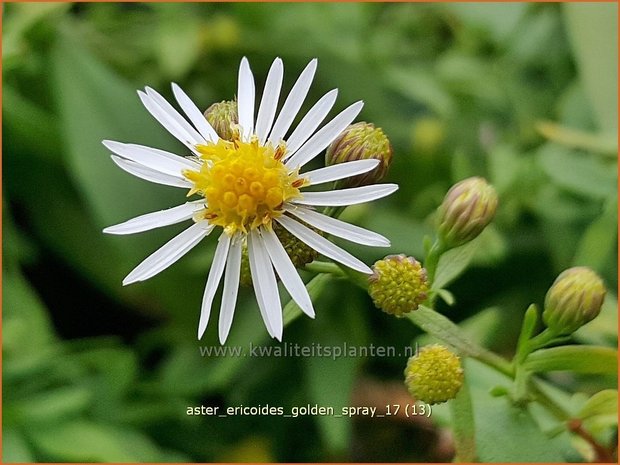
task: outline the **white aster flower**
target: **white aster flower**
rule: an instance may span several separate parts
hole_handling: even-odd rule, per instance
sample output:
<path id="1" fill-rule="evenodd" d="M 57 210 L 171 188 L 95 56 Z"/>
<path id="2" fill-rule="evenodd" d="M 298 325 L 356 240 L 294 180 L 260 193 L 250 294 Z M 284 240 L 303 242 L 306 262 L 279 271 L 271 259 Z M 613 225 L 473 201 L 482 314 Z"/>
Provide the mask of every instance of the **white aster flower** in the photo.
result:
<path id="1" fill-rule="evenodd" d="M 223 274 L 224 280 L 219 320 L 219 340 L 224 344 L 231 326 L 238 292 L 243 245 L 247 245 L 250 270 L 260 312 L 270 335 L 281 341 L 283 322 L 276 273 L 293 299 L 308 316 L 314 317 L 313 305 L 304 284 L 272 227 L 274 221 L 321 254 L 362 273 L 373 273 L 369 267 L 304 224 L 356 243 L 374 246 L 389 246 L 389 241 L 381 235 L 317 212 L 315 206 L 343 206 L 362 203 L 389 195 L 398 188 L 393 183 L 319 192 L 301 192 L 302 188 L 321 184 L 368 172 L 377 166 L 378 160 L 353 161 L 302 173 L 300 169 L 321 152 L 353 121 L 364 104 L 360 101 L 352 104 L 317 131 L 336 101 L 337 89 L 330 91 L 311 108 L 295 129 L 287 136 L 294 119 L 305 100 L 317 66 L 316 58 L 308 64 L 294 85 L 276 118 L 276 113 L 283 77 L 282 59 L 276 58 L 269 71 L 255 120 L 255 84 L 247 59 L 242 58 L 238 81 L 238 141 L 221 140 L 199 109 L 178 85 L 172 84 L 173 93 L 185 117 L 151 87 L 137 93 L 147 110 L 174 136 L 192 152 L 192 156 L 186 157 L 149 147 L 112 141 L 102 141 L 113 152 L 112 159 L 123 170 L 151 182 L 189 189 L 189 195 L 198 194 L 201 198 L 169 209 L 146 214 L 104 229 L 109 234 L 133 234 L 192 219 L 194 223 L 139 264 L 123 281 L 124 285 L 148 279 L 170 266 L 218 227 L 222 228 L 205 288 L 198 328 L 198 339 L 202 337 L 207 326 L 214 298 Z"/>

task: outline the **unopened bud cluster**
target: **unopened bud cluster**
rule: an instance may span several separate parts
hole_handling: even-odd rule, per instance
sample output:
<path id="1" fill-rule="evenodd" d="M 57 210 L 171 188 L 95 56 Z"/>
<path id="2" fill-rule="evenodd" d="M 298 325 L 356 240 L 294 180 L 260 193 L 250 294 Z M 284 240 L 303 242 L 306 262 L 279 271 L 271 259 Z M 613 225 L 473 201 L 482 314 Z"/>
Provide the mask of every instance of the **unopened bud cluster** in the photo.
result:
<path id="1" fill-rule="evenodd" d="M 416 400 L 430 404 L 442 403 L 455 398 L 463 383 L 464 375 L 459 357 L 443 346 L 436 344 L 421 348 L 418 353 L 409 359 L 405 371 L 405 383 L 410 393 Z"/>
<path id="2" fill-rule="evenodd" d="M 596 317 L 600 312 L 606 293 L 606 289 L 602 280 L 595 272 L 586 267 L 573 267 L 562 272 L 557 278 L 547 293 L 545 300 L 545 308 L 543 312 L 543 321 L 550 330 L 558 334 L 570 334 Z"/>
<path id="3" fill-rule="evenodd" d="M 416 310 L 420 304 L 427 299 L 429 289 L 426 271 L 416 259 L 402 255 L 389 255 L 372 266 L 373 273 L 369 278 L 368 291 L 376 307 L 387 313 L 400 317 L 409 312 Z"/>
<path id="4" fill-rule="evenodd" d="M 441 239 L 447 248 L 457 247 L 475 239 L 494 218 L 498 202 L 498 198 L 495 189 L 484 179 L 480 177 L 471 177 L 456 184 L 448 191 L 438 211 L 438 232 Z"/>
<path id="5" fill-rule="evenodd" d="M 392 161 L 392 146 L 381 128 L 377 128 L 371 123 L 359 122 L 349 126 L 331 143 L 326 152 L 325 162 L 327 166 L 356 160 L 375 159 L 380 161 L 379 165 L 369 172 L 340 181 L 338 186 L 345 187 L 357 187 L 376 183 L 385 177 Z"/>
<path id="6" fill-rule="evenodd" d="M 204 112 L 204 116 L 214 129 L 220 138 L 230 141 L 236 139 L 238 135 L 238 110 L 236 101 L 223 101 L 213 104 Z"/>

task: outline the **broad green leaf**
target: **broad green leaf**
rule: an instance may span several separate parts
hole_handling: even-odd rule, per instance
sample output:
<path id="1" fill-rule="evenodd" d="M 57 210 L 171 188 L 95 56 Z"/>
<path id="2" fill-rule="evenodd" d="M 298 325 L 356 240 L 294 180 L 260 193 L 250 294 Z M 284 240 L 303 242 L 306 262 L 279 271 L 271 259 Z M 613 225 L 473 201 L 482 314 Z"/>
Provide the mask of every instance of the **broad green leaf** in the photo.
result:
<path id="1" fill-rule="evenodd" d="M 475 404 L 477 431 L 477 439 L 478 461 L 483 462 L 565 462 L 562 451 L 557 443 L 543 434 L 529 412 L 512 405 L 507 397 L 489 397 L 483 402 Z"/>
<path id="2" fill-rule="evenodd" d="M 617 168 L 609 162 L 604 161 L 597 157 L 585 154 L 580 154 L 549 142 L 541 148 L 538 153 L 540 166 L 556 185 L 575 193 L 598 199 L 610 197 L 616 190 L 617 183 L 616 174 Z"/>
<path id="3" fill-rule="evenodd" d="M 530 354 L 525 361 L 525 368 L 534 372 L 563 371 L 569 371 L 579 373 L 617 373 L 617 350 L 608 347 L 586 346 L 560 346 L 547 349 L 540 349 Z"/>
<path id="4" fill-rule="evenodd" d="M 601 129 L 616 133 L 618 122 L 617 104 L 618 96 L 618 35 L 618 8 L 617 3 L 611 3 L 569 3 L 562 5 L 564 9 L 564 17 L 578 67 L 580 76 L 595 112 Z"/>
<path id="5" fill-rule="evenodd" d="M 440 289 L 446 286 L 460 275 L 467 267 L 473 259 L 480 244 L 479 238 L 459 247 L 451 250 L 442 255 L 438 264 L 435 278 L 432 284 L 432 289 Z"/>
<path id="6" fill-rule="evenodd" d="M 144 435 L 128 428 L 95 423 L 85 420 L 75 420 L 75 421 L 60 423 L 48 428 L 33 428 L 29 433 L 31 440 L 42 453 L 52 461 L 67 462 L 144 462 L 157 461 L 159 457 L 158 448 Z"/>
<path id="7" fill-rule="evenodd" d="M 477 458 L 479 462 L 565 462 L 562 451 L 567 446 L 562 442 L 564 438 L 550 438 L 543 434 L 531 414 L 528 410 L 515 407 L 507 396 L 493 397 L 490 392 L 491 388 L 508 384 L 511 380 L 492 369 L 475 360 L 466 359 L 464 365 L 465 372 L 470 383 L 470 390 L 472 398 L 476 435 Z"/>
<path id="8" fill-rule="evenodd" d="M 133 86 L 120 78 L 90 55 L 77 40 L 66 34 L 58 41 L 53 51 L 53 81 L 58 101 L 61 125 L 67 145 L 67 158 L 73 179 L 88 203 L 98 226 L 102 227 L 120 222 L 139 214 L 169 207 L 175 201 L 179 204 L 185 202 L 185 193 L 177 189 L 176 197 L 170 196 L 172 188 L 155 185 L 127 174 L 115 165 L 110 158 L 108 150 L 101 144 L 102 140 L 109 139 L 142 144 L 163 149 L 173 139 L 149 114 L 142 106 Z"/>
<path id="9" fill-rule="evenodd" d="M 57 161 L 61 148 L 61 141 L 59 133 L 58 123 L 52 115 L 34 103 L 28 100 L 10 85 L 4 85 L 3 90 L 2 106 L 3 118 L 3 123 L 6 127 L 7 133 L 10 134 L 12 144 L 19 144 L 27 150 L 32 152 L 34 157 L 48 159 Z M 6 156 L 14 155 L 14 151 L 7 151 Z"/>

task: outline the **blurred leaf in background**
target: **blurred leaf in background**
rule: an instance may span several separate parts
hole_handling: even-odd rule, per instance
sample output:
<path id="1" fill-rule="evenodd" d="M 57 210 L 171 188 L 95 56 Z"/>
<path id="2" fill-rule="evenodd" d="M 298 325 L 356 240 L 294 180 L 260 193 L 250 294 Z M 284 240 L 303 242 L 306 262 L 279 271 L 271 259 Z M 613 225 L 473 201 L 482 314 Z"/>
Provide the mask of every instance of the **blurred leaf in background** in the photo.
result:
<path id="1" fill-rule="evenodd" d="M 201 343 L 195 340 L 195 324 L 214 244 L 207 240 L 183 261 L 148 282 L 124 288 L 120 281 L 137 262 L 177 232 L 172 227 L 118 240 L 100 233 L 103 227 L 149 211 L 175 205 L 181 198 L 171 189 L 135 179 L 115 167 L 101 139 L 140 143 L 183 154 L 182 148 L 141 107 L 136 91 L 148 85 L 171 97 L 170 81 L 178 82 L 202 108 L 235 96 L 240 57 L 248 55 L 260 89 L 272 59 L 280 55 L 286 66 L 283 93 L 310 58 L 319 58 L 319 69 L 302 112 L 332 87 L 340 90 L 334 113 L 360 98 L 366 102 L 360 118 L 382 127 L 394 146 L 394 161 L 388 181 L 401 184 L 397 195 L 376 205 L 359 205 L 344 212 L 343 217 L 391 238 L 390 250 L 345 247 L 369 264 L 389 253 L 406 253 L 424 259 L 423 237 L 432 231 L 433 212 L 453 182 L 477 174 L 495 184 L 501 200 L 496 222 L 467 256 L 468 270 L 443 269 L 455 305 L 439 308 L 501 354 L 511 354 L 525 307 L 540 302 L 557 273 L 572 265 L 590 265 L 604 278 L 609 290 L 617 287 L 617 4 L 327 3 L 12 3 L 3 5 L 3 461 L 82 461 L 342 461 L 387 457 L 397 460 L 438 461 L 450 456 L 450 448 L 430 440 L 429 431 L 442 438 L 442 409 L 433 414 L 434 426 L 379 419 L 371 423 L 331 417 L 192 417 L 185 414 L 188 406 L 274 405 L 288 407 L 311 404 L 348 405 L 355 387 L 363 385 L 386 405 L 394 399 L 376 386 L 401 382 L 406 356 L 366 358 L 263 358 L 200 355 L 200 346 L 217 346 L 217 333 L 212 325 Z M 299 319 L 286 328 L 286 343 L 409 346 L 416 333 L 375 308 L 363 291 L 335 279 L 317 302 L 317 320 Z M 535 413 L 514 414 L 504 399 L 489 398 L 488 389 L 501 381 L 474 363 L 468 365 L 479 430 L 486 432 L 480 458 L 488 461 L 565 460 L 566 437 L 552 441 L 536 434 Z M 250 290 L 242 290 L 229 345 L 270 345 Z M 610 346 L 617 345 L 617 301 L 610 291 L 601 316 L 575 334 L 578 341 Z M 558 378 L 568 391 L 594 394 L 618 382 L 602 376 Z M 518 434 L 524 441 L 507 443 Z"/>

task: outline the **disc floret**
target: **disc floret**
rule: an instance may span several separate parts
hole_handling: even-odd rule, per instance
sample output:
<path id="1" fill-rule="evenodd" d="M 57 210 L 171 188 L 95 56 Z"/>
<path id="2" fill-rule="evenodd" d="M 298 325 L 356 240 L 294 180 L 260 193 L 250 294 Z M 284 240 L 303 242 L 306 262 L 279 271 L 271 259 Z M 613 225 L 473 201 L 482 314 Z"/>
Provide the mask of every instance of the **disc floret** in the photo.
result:
<path id="1" fill-rule="evenodd" d="M 245 233 L 262 225 L 270 227 L 273 219 L 283 215 L 283 203 L 301 196 L 299 189 L 304 185 L 304 179 L 300 178 L 297 171 L 290 172 L 280 160 L 285 152 L 284 146 L 260 145 L 254 137 L 250 142 L 220 140 L 216 143 L 211 143 L 196 146 L 202 162 L 200 171 L 186 170 L 183 175 L 194 184 L 188 195 L 198 193 L 206 198 L 206 206 L 195 219 L 207 219 L 212 224 L 223 227 L 230 236 L 238 231 Z"/>

